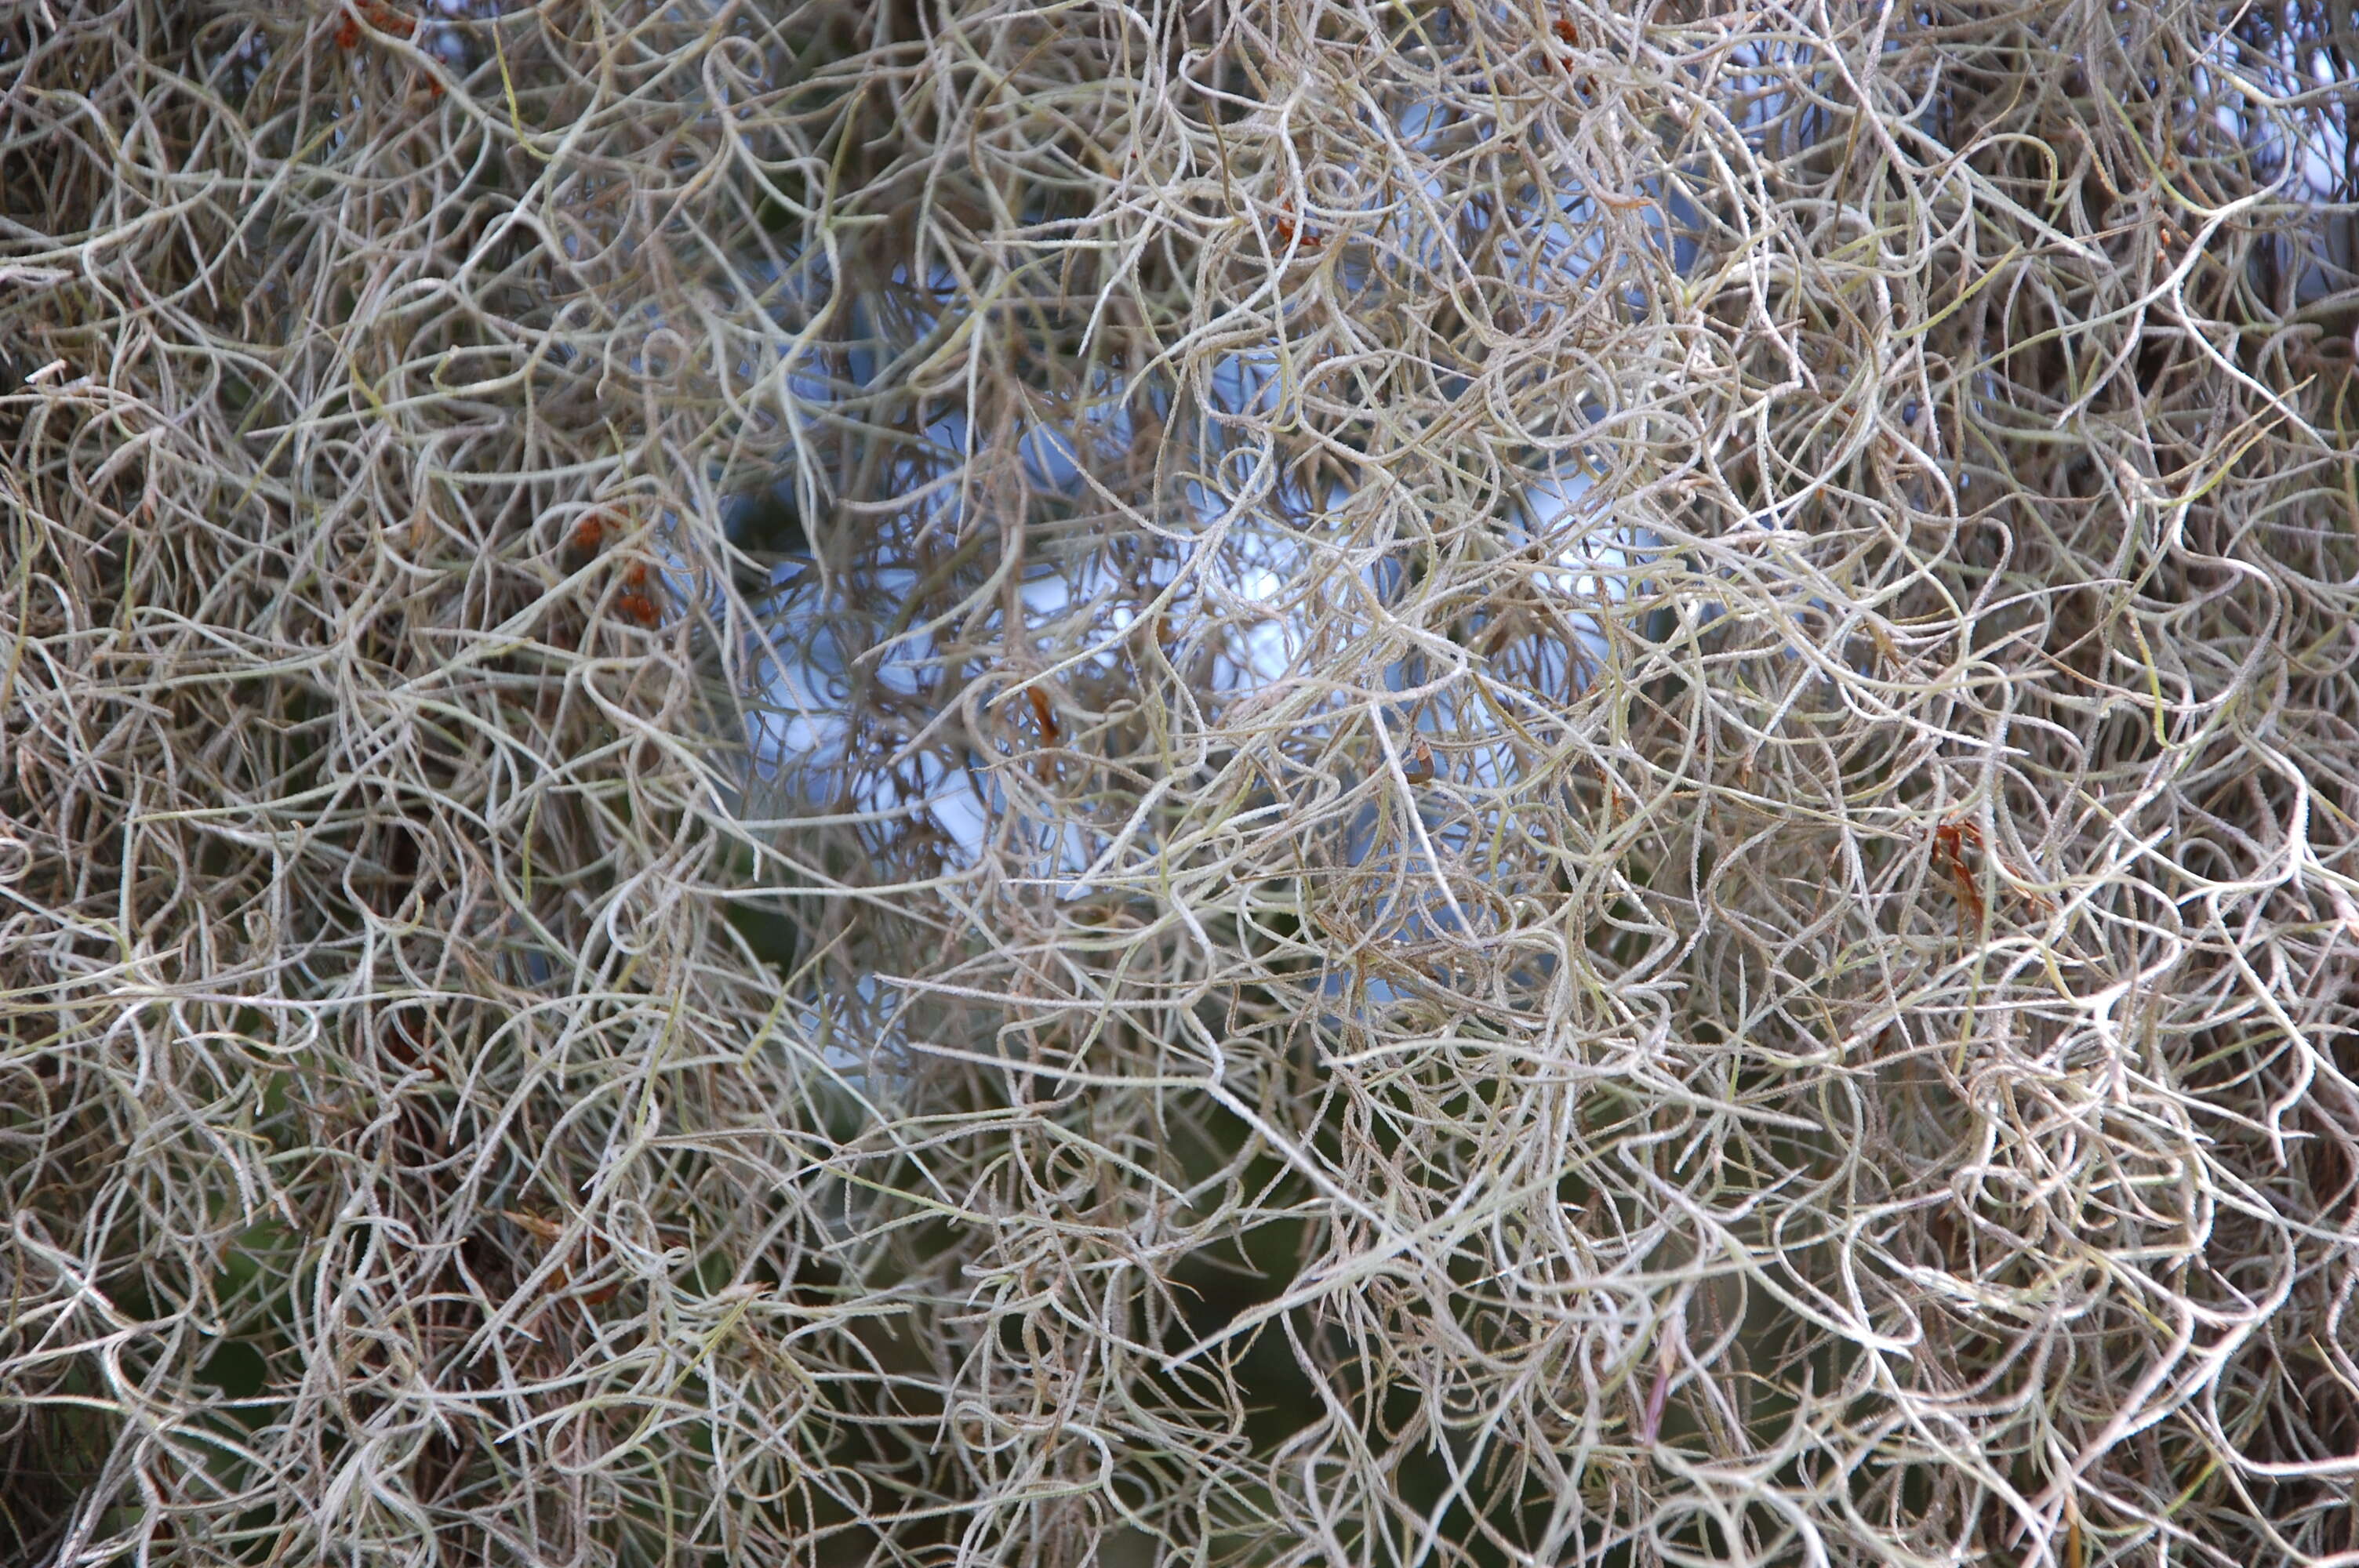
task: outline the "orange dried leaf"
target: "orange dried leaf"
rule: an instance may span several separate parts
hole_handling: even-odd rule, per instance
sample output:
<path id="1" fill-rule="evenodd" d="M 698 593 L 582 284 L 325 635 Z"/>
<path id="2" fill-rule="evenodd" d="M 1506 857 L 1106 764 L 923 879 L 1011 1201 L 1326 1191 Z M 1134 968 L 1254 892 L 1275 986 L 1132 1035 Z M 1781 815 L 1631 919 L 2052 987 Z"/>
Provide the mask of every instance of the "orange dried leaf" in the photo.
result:
<path id="1" fill-rule="evenodd" d="M 1026 695 L 1029 700 L 1039 733 L 1045 742 L 1053 745 L 1060 743 L 1060 734 L 1050 705 L 1045 694 L 1038 686 L 1027 688 Z"/>
<path id="2" fill-rule="evenodd" d="M 361 14 L 371 26 L 391 37 L 408 38 L 414 34 L 417 26 L 414 18 L 395 10 L 381 0 L 362 0 Z"/>
<path id="3" fill-rule="evenodd" d="M 1961 908 L 1962 936 L 1981 925 L 1986 909 L 1973 870 L 1966 860 L 1965 849 L 1969 846 L 1979 854 L 1984 844 L 1978 828 L 1969 822 L 1960 820 L 1940 825 L 1932 831 L 1934 859 L 1937 868 L 1946 870 L 1951 880 Z"/>

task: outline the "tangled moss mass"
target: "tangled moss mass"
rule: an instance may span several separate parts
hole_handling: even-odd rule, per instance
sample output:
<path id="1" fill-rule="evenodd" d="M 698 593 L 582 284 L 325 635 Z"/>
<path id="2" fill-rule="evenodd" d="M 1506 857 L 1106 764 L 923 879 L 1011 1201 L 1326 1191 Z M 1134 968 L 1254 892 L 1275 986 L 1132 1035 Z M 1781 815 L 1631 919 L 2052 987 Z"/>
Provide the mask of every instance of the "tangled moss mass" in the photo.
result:
<path id="1" fill-rule="evenodd" d="M 2354 57 L 2348 6 L 1031 0 L 32 0 L 0 18 L 0 1562 L 48 1564 L 1369 1565 L 2329 1563 L 2359 1551 L 2359 515 Z"/>

